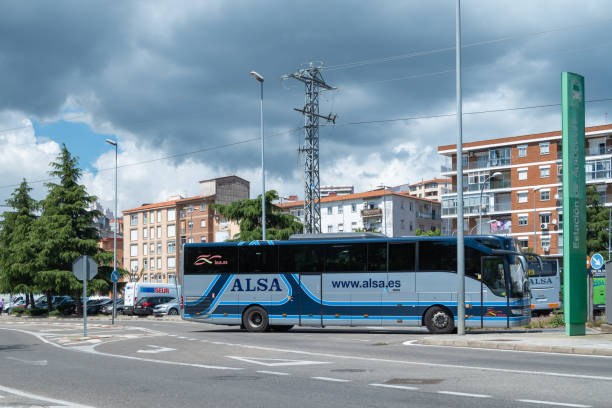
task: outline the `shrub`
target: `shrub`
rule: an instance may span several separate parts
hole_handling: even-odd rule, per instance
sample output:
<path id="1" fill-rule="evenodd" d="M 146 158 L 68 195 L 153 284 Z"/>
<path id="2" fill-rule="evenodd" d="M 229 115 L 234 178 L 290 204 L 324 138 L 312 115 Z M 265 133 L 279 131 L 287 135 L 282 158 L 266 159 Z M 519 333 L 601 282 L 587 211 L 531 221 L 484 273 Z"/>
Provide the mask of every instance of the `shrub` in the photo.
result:
<path id="1" fill-rule="evenodd" d="M 62 317 L 65 315 L 59 310 L 54 310 L 49 313 L 49 317 Z"/>
<path id="2" fill-rule="evenodd" d="M 36 317 L 37 316 L 45 316 L 48 314 L 48 310 L 43 308 L 34 308 L 26 310 L 25 315 L 30 316 Z"/>
<path id="3" fill-rule="evenodd" d="M 26 310 L 25 308 L 11 308 L 10 313 L 11 315 L 15 315 L 20 316 L 24 314 Z"/>

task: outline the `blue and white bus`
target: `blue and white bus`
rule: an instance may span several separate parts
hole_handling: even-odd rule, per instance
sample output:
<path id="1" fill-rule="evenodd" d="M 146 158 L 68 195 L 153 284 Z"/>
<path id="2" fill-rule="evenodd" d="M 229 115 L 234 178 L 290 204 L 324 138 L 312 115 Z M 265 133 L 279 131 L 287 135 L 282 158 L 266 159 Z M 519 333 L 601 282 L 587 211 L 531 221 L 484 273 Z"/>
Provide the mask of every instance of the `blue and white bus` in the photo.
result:
<path id="1" fill-rule="evenodd" d="M 456 237 L 421 237 L 389 238 L 376 234 L 321 234 L 314 236 L 298 236 L 288 241 L 267 241 L 185 244 L 183 252 L 181 314 L 184 320 L 229 325 L 239 325 L 250 331 L 287 330 L 295 326 L 425 326 L 433 333 L 449 333 L 454 330 L 457 312 Z M 465 236 L 465 271 L 466 327 L 508 327 L 526 324 L 530 319 L 530 293 L 526 274 L 527 262 L 516 250 L 512 239 L 498 236 Z"/>
<path id="2" fill-rule="evenodd" d="M 528 261 L 528 274 L 532 296 L 531 303 L 531 309 L 534 314 L 543 313 L 548 313 L 554 310 L 562 307 L 561 296 L 561 282 L 559 264 L 557 260 L 542 260 L 542 265 L 538 262 Z"/>

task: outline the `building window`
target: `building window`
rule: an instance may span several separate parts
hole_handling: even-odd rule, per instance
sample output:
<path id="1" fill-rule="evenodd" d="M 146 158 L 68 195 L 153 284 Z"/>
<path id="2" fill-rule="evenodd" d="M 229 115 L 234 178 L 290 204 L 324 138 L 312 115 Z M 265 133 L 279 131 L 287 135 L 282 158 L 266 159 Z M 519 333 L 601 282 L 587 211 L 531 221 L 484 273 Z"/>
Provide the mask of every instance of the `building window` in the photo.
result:
<path id="1" fill-rule="evenodd" d="M 357 222 L 355 221 L 354 220 L 351 224 L 351 231 L 355 231 L 357 228 Z"/>
<path id="2" fill-rule="evenodd" d="M 329 233 L 333 232 L 333 227 L 332 225 L 328 225 L 327 228 L 327 232 Z"/>
<path id="3" fill-rule="evenodd" d="M 181 211 L 180 209 L 180 218 L 182 219 L 186 217 L 186 212 L 183 208 Z"/>
<path id="4" fill-rule="evenodd" d="M 174 257 L 168 257 L 167 260 L 167 269 L 176 269 L 176 258 Z"/>
<path id="5" fill-rule="evenodd" d="M 207 242 L 206 236 L 201 236 L 201 242 L 203 243 Z"/>
<path id="6" fill-rule="evenodd" d="M 343 207 L 342 205 L 338 205 L 338 214 L 343 214 Z"/>
<path id="7" fill-rule="evenodd" d="M 338 224 L 338 232 L 343 232 L 344 230 L 343 224 Z"/>
<path id="8" fill-rule="evenodd" d="M 161 258 L 157 258 L 157 269 L 160 270 L 162 269 L 162 260 Z"/>
<path id="9" fill-rule="evenodd" d="M 550 144 L 549 142 L 543 142 L 539 144 L 540 150 L 540 155 L 545 155 L 549 154 L 549 150 Z"/>
<path id="10" fill-rule="evenodd" d="M 147 259 L 143 259 L 143 268 L 144 270 L 148 270 L 148 261 Z"/>
<path id="11" fill-rule="evenodd" d="M 143 245 L 143 254 L 144 256 L 148 255 L 148 244 L 146 243 L 144 244 Z"/>
<path id="12" fill-rule="evenodd" d="M 327 214 L 330 215 L 333 213 L 332 207 L 330 206 L 328 207 L 327 208 Z"/>
<path id="13" fill-rule="evenodd" d="M 157 242 L 157 254 L 161 254 L 162 252 L 162 244 L 161 242 Z"/>
<path id="14" fill-rule="evenodd" d="M 400 221 L 400 227 L 402 230 L 405 229 L 404 221 L 402 218 Z"/>
<path id="15" fill-rule="evenodd" d="M 550 248 L 550 237 L 548 236 L 542 236 L 540 241 L 541 247 L 545 250 L 549 250 Z"/>
<path id="16" fill-rule="evenodd" d="M 356 203 L 352 203 L 351 206 L 351 212 L 354 213 L 355 213 L 357 209 L 357 205 Z"/>
<path id="17" fill-rule="evenodd" d="M 200 225 L 201 223 L 201 228 L 205 228 L 206 226 L 206 220 L 201 220 Z"/>
<path id="18" fill-rule="evenodd" d="M 174 224 L 172 225 L 168 225 L 167 230 L 167 236 L 168 238 L 172 237 L 175 237 L 175 226 Z"/>
<path id="19" fill-rule="evenodd" d="M 542 213 L 544 214 L 540 214 L 540 222 L 544 224 L 549 224 L 550 222 L 550 213 Z"/>
<path id="20" fill-rule="evenodd" d="M 200 207 L 200 211 L 206 211 L 206 207 L 207 207 L 206 203 L 201 203 Z"/>
<path id="21" fill-rule="evenodd" d="M 194 241 L 193 242 L 193 237 L 191 237 L 188 239 L 188 243 L 193 243 Z"/>
<path id="22" fill-rule="evenodd" d="M 528 223 L 528 215 L 526 214 L 522 214 L 518 216 L 518 225 L 521 226 L 526 226 Z"/>
<path id="23" fill-rule="evenodd" d="M 145 212 L 143 214 L 143 224 L 147 224 L 148 220 L 148 214 L 149 213 Z"/>
<path id="24" fill-rule="evenodd" d="M 168 276 L 168 283 L 171 284 L 177 284 L 176 278 L 176 274 L 172 273 L 169 273 Z"/>
<path id="25" fill-rule="evenodd" d="M 413 205 L 412 201 L 410 201 L 409 206 L 409 211 L 413 211 Z"/>
<path id="26" fill-rule="evenodd" d="M 517 193 L 518 197 L 518 203 L 527 203 L 528 201 L 528 192 L 519 192 Z"/>
<path id="27" fill-rule="evenodd" d="M 155 231 L 154 227 L 150 227 L 150 235 L 149 233 L 150 239 L 154 239 L 155 237 L 154 233 Z"/>
<path id="28" fill-rule="evenodd" d="M 138 256 L 138 245 L 130 245 L 130 256 L 134 257 L 137 256 Z"/>
<path id="29" fill-rule="evenodd" d="M 527 153 L 527 145 L 520 145 L 517 147 L 518 153 L 518 157 L 526 157 Z"/>
<path id="30" fill-rule="evenodd" d="M 154 258 L 150 258 L 150 268 L 151 270 L 155 270 L 155 265 Z"/>
<path id="31" fill-rule="evenodd" d="M 167 221 L 175 221 L 175 209 L 168 209 L 167 212 Z"/>
<path id="32" fill-rule="evenodd" d="M 518 180 L 527 180 L 528 178 L 527 174 L 528 176 L 527 168 L 522 168 L 518 170 Z"/>
<path id="33" fill-rule="evenodd" d="M 137 272 L 138 270 L 138 260 L 131 260 L 130 263 L 130 270 L 133 272 Z"/>
<path id="34" fill-rule="evenodd" d="M 133 241 L 137 241 L 138 239 L 138 231 L 137 229 L 134 229 L 130 230 L 130 240 Z"/>
<path id="35" fill-rule="evenodd" d="M 144 240 L 148 239 L 148 228 L 144 227 L 146 228 L 143 228 L 143 238 Z"/>
<path id="36" fill-rule="evenodd" d="M 150 211 L 149 216 L 150 223 L 154 223 L 155 221 L 155 211 Z"/>
<path id="37" fill-rule="evenodd" d="M 130 225 L 133 226 L 137 225 L 138 223 L 138 214 L 132 214 L 130 217 Z"/>
<path id="38" fill-rule="evenodd" d="M 154 243 L 150 243 L 149 249 L 150 247 L 150 253 L 153 254 L 155 253 L 155 245 Z"/>
<path id="39" fill-rule="evenodd" d="M 523 238 L 519 238 L 518 240 L 518 244 L 521 249 L 523 249 L 528 248 L 529 243 L 528 239 Z"/>
<path id="40" fill-rule="evenodd" d="M 167 250 L 168 254 L 172 254 L 175 253 L 176 248 L 175 245 L 175 240 L 171 240 L 167 242 Z"/>
<path id="41" fill-rule="evenodd" d="M 148 274 L 144 274 L 143 277 L 143 283 L 148 283 Z"/>
<path id="42" fill-rule="evenodd" d="M 181 245 L 184 245 L 186 242 L 186 238 L 187 237 L 183 236 L 181 238 Z"/>
<path id="43" fill-rule="evenodd" d="M 540 193 L 540 201 L 546 201 L 550 200 L 550 191 L 548 190 L 541 190 Z"/>
<path id="44" fill-rule="evenodd" d="M 410 222 L 410 231 L 413 231 L 413 224 L 414 223 Z"/>
<path id="45" fill-rule="evenodd" d="M 161 226 L 158 226 L 157 229 L 157 238 L 159 238 L 157 239 L 162 238 L 162 230 Z"/>
<path id="46" fill-rule="evenodd" d="M 550 175 L 550 167 L 546 166 L 547 167 L 540 167 L 540 178 L 548 178 Z"/>

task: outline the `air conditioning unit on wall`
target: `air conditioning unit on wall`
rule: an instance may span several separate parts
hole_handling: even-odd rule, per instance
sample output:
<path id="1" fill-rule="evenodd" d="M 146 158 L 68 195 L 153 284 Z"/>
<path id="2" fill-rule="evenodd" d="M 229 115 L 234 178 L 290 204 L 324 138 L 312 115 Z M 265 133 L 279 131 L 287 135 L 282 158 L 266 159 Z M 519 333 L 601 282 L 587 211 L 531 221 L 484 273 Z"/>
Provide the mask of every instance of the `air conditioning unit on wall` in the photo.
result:
<path id="1" fill-rule="evenodd" d="M 543 251 L 548 252 L 550 251 L 550 246 L 544 246 L 542 247 Z"/>
<path id="2" fill-rule="evenodd" d="M 548 223 L 541 223 L 540 226 L 541 229 L 548 229 Z"/>

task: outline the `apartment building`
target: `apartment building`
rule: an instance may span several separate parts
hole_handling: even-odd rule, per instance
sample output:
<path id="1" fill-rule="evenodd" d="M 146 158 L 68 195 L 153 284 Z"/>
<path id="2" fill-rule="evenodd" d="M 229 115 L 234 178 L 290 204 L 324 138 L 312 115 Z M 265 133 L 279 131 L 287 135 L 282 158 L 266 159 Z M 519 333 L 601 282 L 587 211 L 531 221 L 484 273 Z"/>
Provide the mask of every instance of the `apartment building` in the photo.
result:
<path id="1" fill-rule="evenodd" d="M 197 242 L 213 242 L 224 241 L 236 234 L 239 229 L 237 223 L 228 221 L 211 209 L 210 205 L 215 203 L 226 204 L 249 197 L 249 182 L 236 176 L 200 181 L 200 191 L 201 195 L 187 198 L 176 196 L 165 202 L 146 204 L 123 211 L 124 223 L 127 232 L 123 243 L 124 263 L 132 275 L 132 280 L 146 282 L 173 283 L 177 277 L 180 269 L 181 249 L 183 244 Z"/>
<path id="2" fill-rule="evenodd" d="M 334 196 L 330 196 L 321 199 L 321 220 L 322 232 L 339 232 L 368 231 L 384 233 L 389 236 L 404 236 L 415 235 L 416 230 L 433 231 L 440 228 L 440 216 L 441 204 L 433 200 L 415 197 L 405 193 L 398 193 L 387 190 L 377 190 L 360 193 Z M 304 222 L 304 201 L 294 201 L 284 203 L 279 205 L 284 211 L 292 214 Z"/>
<path id="3" fill-rule="evenodd" d="M 425 180 L 412 184 L 406 184 L 391 188 L 392 191 L 401 192 L 408 192 L 410 195 L 422 198 L 426 198 L 440 202 L 442 195 L 450 191 L 451 191 L 452 182 L 450 178 L 436 178 L 429 180 Z"/>
<path id="4" fill-rule="evenodd" d="M 337 195 L 346 195 L 354 193 L 354 186 L 320 186 L 320 193 L 322 198 L 325 197 Z"/>
<path id="5" fill-rule="evenodd" d="M 522 248 L 529 248 L 546 257 L 561 258 L 563 251 L 562 165 L 561 131 L 493 139 L 463 144 L 463 159 L 464 229 L 466 234 L 502 234 L 515 237 Z M 600 200 L 607 206 L 612 206 L 612 125 L 586 127 L 586 185 L 595 185 L 600 194 Z M 438 146 L 438 152 L 449 158 L 449 165 L 442 168 L 442 175 L 452 178 L 452 192 L 442 195 L 442 218 L 450 223 L 451 232 L 456 232 L 457 152 L 456 145 Z M 478 221 L 482 214 L 482 226 Z"/>

